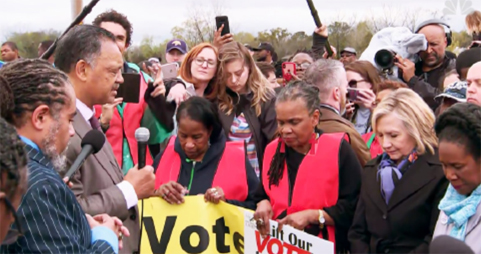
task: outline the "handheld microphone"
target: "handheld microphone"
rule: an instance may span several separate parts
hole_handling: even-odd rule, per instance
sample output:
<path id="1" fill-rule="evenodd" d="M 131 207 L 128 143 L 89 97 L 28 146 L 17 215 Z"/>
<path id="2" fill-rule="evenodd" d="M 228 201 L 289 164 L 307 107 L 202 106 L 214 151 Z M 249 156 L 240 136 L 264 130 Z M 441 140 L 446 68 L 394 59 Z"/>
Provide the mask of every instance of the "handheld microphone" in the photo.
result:
<path id="1" fill-rule="evenodd" d="M 70 168 L 67 172 L 64 177 L 68 177 L 69 181 L 71 176 L 82 166 L 86 159 L 89 155 L 94 154 L 101 150 L 105 142 L 105 135 L 101 132 L 97 130 L 90 130 L 86 134 L 82 140 L 81 144 L 82 150 L 73 163 Z"/>
<path id="2" fill-rule="evenodd" d="M 138 144 L 138 168 L 140 169 L 145 167 L 146 154 L 147 152 L 146 150 L 150 136 L 150 133 L 148 129 L 143 127 L 139 127 L 135 132 L 135 139 L 137 140 Z"/>
<path id="3" fill-rule="evenodd" d="M 432 241 L 429 247 L 429 253 L 434 254 L 439 254 L 443 253 L 444 254 L 459 253 L 470 254 L 474 254 L 474 251 L 467 245 L 464 242 L 452 237 L 448 235 L 441 235 L 432 240 Z"/>

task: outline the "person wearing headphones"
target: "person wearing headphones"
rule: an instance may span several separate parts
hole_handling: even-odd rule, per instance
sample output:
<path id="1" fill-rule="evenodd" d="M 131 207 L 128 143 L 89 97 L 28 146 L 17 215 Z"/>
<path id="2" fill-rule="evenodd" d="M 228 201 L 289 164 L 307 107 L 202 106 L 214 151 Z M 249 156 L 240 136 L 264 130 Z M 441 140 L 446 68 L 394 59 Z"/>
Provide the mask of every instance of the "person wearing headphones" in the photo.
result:
<path id="1" fill-rule="evenodd" d="M 456 63 L 456 59 L 449 57 L 445 48 L 451 44 L 452 36 L 449 25 L 442 20 L 432 19 L 421 23 L 413 32 L 425 35 L 428 43 L 427 49 L 418 53 L 420 60 L 416 64 L 408 59 L 404 59 L 398 55 L 396 56 L 397 60 L 396 65 L 400 70 L 399 75 L 408 85 L 412 89 L 422 97 L 424 101 L 428 104 L 434 112 L 439 105 L 439 102 L 435 101 L 434 97 L 443 91 L 442 80 L 446 73 L 455 68 Z"/>

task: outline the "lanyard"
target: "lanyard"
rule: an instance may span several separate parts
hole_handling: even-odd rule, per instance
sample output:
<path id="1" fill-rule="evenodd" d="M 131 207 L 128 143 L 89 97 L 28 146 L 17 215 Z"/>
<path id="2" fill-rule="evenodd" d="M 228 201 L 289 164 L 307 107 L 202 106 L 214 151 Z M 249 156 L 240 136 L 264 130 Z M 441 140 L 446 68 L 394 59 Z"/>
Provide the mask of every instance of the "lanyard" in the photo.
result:
<path id="1" fill-rule="evenodd" d="M 190 191 L 192 186 L 193 179 L 195 166 L 196 162 L 191 160 L 187 158 L 186 157 L 186 162 L 191 163 L 189 162 L 193 162 L 193 165 L 191 171 L 190 179 L 189 184 L 187 190 Z"/>
<path id="2" fill-rule="evenodd" d="M 374 139 L 376 135 L 377 134 L 373 133 L 367 143 L 368 150 L 369 149 L 370 149 Z"/>

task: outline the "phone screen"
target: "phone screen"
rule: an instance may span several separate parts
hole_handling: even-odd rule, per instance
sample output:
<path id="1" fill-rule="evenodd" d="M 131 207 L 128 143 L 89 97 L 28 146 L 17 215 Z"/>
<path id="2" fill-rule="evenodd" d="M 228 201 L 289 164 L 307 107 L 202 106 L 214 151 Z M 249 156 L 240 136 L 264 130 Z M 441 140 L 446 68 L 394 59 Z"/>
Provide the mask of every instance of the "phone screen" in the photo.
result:
<path id="1" fill-rule="evenodd" d="M 230 30 L 228 18 L 227 16 L 218 16 L 214 19 L 216 19 L 216 23 L 217 31 L 223 24 L 224 26 L 221 32 L 221 36 L 223 36 L 230 33 Z"/>
<path id="2" fill-rule="evenodd" d="M 359 90 L 354 88 L 347 88 L 348 94 L 348 99 L 352 102 L 357 101 L 357 99 L 359 95 Z"/>
<path id="3" fill-rule="evenodd" d="M 132 73 L 124 73 L 122 74 L 124 81 L 124 83 L 120 84 L 118 89 L 116 98 L 122 97 L 123 98 L 123 102 L 130 103 L 139 103 L 140 95 L 140 84 L 141 80 L 140 74 Z"/>

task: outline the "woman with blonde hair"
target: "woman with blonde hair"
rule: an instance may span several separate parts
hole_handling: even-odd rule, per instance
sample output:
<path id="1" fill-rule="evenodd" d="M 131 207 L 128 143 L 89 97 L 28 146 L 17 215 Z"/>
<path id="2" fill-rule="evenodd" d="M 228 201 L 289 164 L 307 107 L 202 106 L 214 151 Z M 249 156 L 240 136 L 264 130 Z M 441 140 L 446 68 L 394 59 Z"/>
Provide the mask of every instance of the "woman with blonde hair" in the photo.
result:
<path id="1" fill-rule="evenodd" d="M 349 235 L 352 253 L 406 253 L 410 252 L 427 253 L 439 212 L 438 205 L 446 190 L 448 182 L 444 176 L 443 170 L 437 154 L 437 139 L 433 128 L 435 120 L 434 114 L 430 108 L 419 95 L 410 89 L 402 88 L 390 93 L 374 110 L 372 119 L 373 129 L 379 139 L 384 151 L 382 155 L 371 161 L 363 169 L 361 193 Z"/>
<path id="2" fill-rule="evenodd" d="M 230 42 L 223 45 L 219 50 L 219 65 L 214 85 L 213 96 L 216 96 L 220 112 L 220 116 L 223 128 L 229 140 L 234 141 L 245 141 L 247 145 L 248 158 L 259 177 L 264 150 L 267 145 L 274 137 L 277 129 L 277 125 L 274 104 L 275 92 L 270 86 L 269 82 L 258 68 L 248 49 L 238 42 Z"/>
<path id="3" fill-rule="evenodd" d="M 472 35 L 473 41 L 470 47 L 470 48 L 475 47 L 481 47 L 481 12 L 477 10 L 475 10 L 467 15 L 465 19 L 466 25 L 468 32 Z"/>

